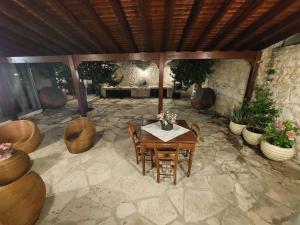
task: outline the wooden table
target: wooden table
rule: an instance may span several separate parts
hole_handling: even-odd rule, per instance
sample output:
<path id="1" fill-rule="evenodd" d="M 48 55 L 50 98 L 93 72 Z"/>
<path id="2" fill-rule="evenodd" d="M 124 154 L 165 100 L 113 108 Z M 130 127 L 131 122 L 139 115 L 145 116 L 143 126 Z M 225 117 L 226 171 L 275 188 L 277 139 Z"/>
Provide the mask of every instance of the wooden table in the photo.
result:
<path id="1" fill-rule="evenodd" d="M 154 136 L 146 131 L 141 129 L 139 139 L 141 145 L 142 163 L 142 167 L 143 175 L 145 175 L 145 149 L 150 148 L 154 148 L 155 143 L 180 143 L 181 149 L 179 150 L 186 150 L 186 149 L 190 150 L 190 156 L 189 158 L 187 175 L 189 177 L 190 175 L 192 164 L 193 157 L 195 149 L 195 146 L 197 142 L 197 139 L 191 130 L 190 131 L 179 136 L 167 142 L 164 142 L 160 139 Z M 177 119 L 176 124 L 185 128 L 190 129 L 186 121 L 184 120 L 178 120 Z M 144 120 L 142 126 L 147 125 L 153 123 L 158 121 L 156 120 Z"/>

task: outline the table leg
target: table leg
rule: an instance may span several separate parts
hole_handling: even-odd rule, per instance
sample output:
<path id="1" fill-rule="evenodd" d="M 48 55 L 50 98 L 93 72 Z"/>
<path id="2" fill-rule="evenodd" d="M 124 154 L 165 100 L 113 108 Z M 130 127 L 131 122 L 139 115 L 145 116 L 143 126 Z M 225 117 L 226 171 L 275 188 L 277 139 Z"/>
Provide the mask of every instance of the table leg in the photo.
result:
<path id="1" fill-rule="evenodd" d="M 144 176 L 145 174 L 145 152 L 144 147 L 143 145 L 141 149 L 142 163 L 142 172 Z"/>
<path id="2" fill-rule="evenodd" d="M 188 168 L 187 177 L 191 176 L 190 175 L 192 165 L 193 157 L 195 149 L 195 146 L 193 146 L 193 147 L 190 151 L 190 155 L 188 164 Z"/>

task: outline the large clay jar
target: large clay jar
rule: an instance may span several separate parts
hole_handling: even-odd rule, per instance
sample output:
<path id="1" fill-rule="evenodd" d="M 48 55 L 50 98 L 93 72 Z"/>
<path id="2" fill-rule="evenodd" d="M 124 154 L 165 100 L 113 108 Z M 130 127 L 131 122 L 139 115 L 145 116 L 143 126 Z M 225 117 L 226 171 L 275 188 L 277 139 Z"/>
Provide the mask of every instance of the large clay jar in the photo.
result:
<path id="1" fill-rule="evenodd" d="M 17 150 L 20 150 L 25 152 L 28 153 L 32 152 L 39 146 L 41 138 L 40 136 L 40 132 L 36 124 L 29 120 L 17 120 L 5 124 L 1 126 L 0 127 L 0 143 L 5 143 L 7 142 L 12 143 L 12 147 Z"/>
<path id="2" fill-rule="evenodd" d="M 6 185 L 16 180 L 21 177 L 29 170 L 30 166 L 30 159 L 28 155 L 24 152 L 20 151 L 16 151 L 10 158 L 0 161 L 0 186 Z"/>
<path id="3" fill-rule="evenodd" d="M 216 98 L 215 92 L 210 88 L 194 88 L 194 89 L 191 95 L 191 104 L 195 109 L 204 110 L 209 108 L 214 105 Z"/>
<path id="4" fill-rule="evenodd" d="M 60 108 L 64 106 L 66 104 L 67 100 L 66 96 L 61 89 L 53 87 L 44 87 L 39 91 L 39 95 L 40 101 L 43 107 L 46 108 Z"/>
<path id="5" fill-rule="evenodd" d="M 31 171 L 15 181 L 5 186 L 0 187 L 0 224 L 7 225 L 33 225 L 38 219 L 44 203 L 45 199 L 46 192 L 45 185 L 43 181 L 39 175 L 35 172 Z"/>
<path id="6" fill-rule="evenodd" d="M 93 146 L 95 139 L 96 131 L 95 127 L 92 122 L 88 117 L 81 117 L 71 121 L 70 123 L 65 126 L 64 133 L 64 141 L 69 152 L 75 154 L 84 152 L 91 148 Z"/>

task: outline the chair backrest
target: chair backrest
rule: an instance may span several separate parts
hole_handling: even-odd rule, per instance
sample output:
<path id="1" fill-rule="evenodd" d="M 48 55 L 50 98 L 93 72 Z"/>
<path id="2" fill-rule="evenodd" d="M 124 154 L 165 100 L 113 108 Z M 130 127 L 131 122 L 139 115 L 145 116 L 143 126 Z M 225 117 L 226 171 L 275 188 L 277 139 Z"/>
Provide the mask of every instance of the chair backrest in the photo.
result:
<path id="1" fill-rule="evenodd" d="M 190 126 L 190 128 L 194 134 L 197 139 L 199 139 L 200 135 L 200 128 L 197 123 L 192 123 Z"/>
<path id="2" fill-rule="evenodd" d="M 130 122 L 128 127 L 128 131 L 132 139 L 133 143 L 135 147 L 136 148 L 139 141 L 138 138 L 136 130 L 136 126 L 134 122 Z"/>
<path id="3" fill-rule="evenodd" d="M 180 144 L 172 143 L 155 143 L 154 147 L 155 155 L 158 159 L 160 154 L 171 153 L 177 158 L 178 156 L 179 151 L 180 147 Z"/>

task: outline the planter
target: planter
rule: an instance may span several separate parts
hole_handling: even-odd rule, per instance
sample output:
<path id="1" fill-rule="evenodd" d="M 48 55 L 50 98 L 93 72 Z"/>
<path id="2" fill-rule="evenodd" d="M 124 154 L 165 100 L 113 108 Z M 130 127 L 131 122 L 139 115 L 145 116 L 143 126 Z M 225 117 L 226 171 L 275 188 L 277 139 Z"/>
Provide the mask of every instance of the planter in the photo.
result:
<path id="1" fill-rule="evenodd" d="M 35 171 L 31 171 L 15 181 L 7 185 L 0 187 L 0 224 L 11 225 L 33 225 L 38 219 L 45 200 L 46 191 L 44 182 L 39 175 Z"/>
<path id="2" fill-rule="evenodd" d="M 244 140 L 249 144 L 252 145 L 259 145 L 260 143 L 261 138 L 263 133 L 262 132 L 258 133 L 259 132 L 250 131 L 249 128 L 244 128 L 242 132 Z"/>
<path id="3" fill-rule="evenodd" d="M 204 110 L 209 108 L 214 105 L 216 99 L 215 92 L 210 88 L 194 88 L 194 89 L 191 95 L 191 104 L 195 109 Z"/>
<path id="4" fill-rule="evenodd" d="M 246 126 L 247 125 L 238 124 L 232 121 L 230 121 L 229 126 L 230 131 L 234 134 L 237 135 L 241 135 L 241 134 L 243 130 Z"/>
<path id="5" fill-rule="evenodd" d="M 168 123 L 166 126 L 165 124 L 161 122 L 161 129 L 167 131 L 174 129 L 173 128 L 173 124 Z"/>
<path id="6" fill-rule="evenodd" d="M 30 167 L 30 159 L 28 155 L 24 152 L 20 151 L 16 151 L 10 158 L 0 161 L 0 186 L 9 184 L 9 183 L 13 182 L 24 175 L 29 169 Z"/>
<path id="7" fill-rule="evenodd" d="M 277 146 L 271 144 L 265 141 L 262 141 L 260 145 L 260 147 L 264 155 L 268 158 L 275 161 L 283 161 L 291 159 L 295 154 L 295 149 L 293 148 L 284 148 Z"/>

